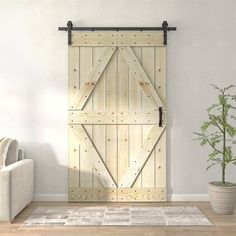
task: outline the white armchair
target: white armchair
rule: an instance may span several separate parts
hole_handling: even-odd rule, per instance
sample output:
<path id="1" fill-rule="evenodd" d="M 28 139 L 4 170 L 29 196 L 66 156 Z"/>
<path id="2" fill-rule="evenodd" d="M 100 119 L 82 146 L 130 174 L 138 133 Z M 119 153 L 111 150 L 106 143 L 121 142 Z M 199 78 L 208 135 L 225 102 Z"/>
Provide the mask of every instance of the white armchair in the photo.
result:
<path id="1" fill-rule="evenodd" d="M 7 221 L 11 222 L 19 212 L 27 206 L 31 202 L 33 198 L 34 174 L 34 161 L 30 159 L 23 159 L 4 167 L 4 168 L 0 169 L 0 221 Z"/>

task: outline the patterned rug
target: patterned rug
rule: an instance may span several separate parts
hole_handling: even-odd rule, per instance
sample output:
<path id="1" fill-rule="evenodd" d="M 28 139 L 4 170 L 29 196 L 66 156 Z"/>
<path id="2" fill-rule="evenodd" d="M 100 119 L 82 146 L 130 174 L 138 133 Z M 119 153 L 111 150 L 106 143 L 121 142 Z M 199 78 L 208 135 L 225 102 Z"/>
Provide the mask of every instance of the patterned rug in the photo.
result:
<path id="1" fill-rule="evenodd" d="M 37 207 L 32 214 L 24 223 L 25 226 L 45 226 L 49 225 L 78 226 L 118 226 L 170 226 L 209 225 L 213 225 L 197 207 L 105 207 L 99 206 L 97 207 L 50 207 L 52 208 L 44 207 Z"/>

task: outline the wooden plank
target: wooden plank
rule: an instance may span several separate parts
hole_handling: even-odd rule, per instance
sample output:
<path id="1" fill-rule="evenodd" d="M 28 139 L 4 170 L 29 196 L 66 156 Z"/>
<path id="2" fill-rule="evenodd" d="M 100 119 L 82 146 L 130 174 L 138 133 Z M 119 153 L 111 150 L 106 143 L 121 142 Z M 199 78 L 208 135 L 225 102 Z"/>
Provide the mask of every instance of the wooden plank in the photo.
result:
<path id="1" fill-rule="evenodd" d="M 163 32 L 150 32 L 147 31 L 143 32 L 118 32 L 118 46 L 141 46 L 149 47 L 150 46 L 156 46 L 163 47 Z"/>
<path id="2" fill-rule="evenodd" d="M 117 124 L 117 117 L 118 113 L 117 112 L 109 111 L 81 111 L 75 110 L 77 111 L 69 111 L 69 124 L 95 124 L 100 125 L 113 124 Z M 98 102 L 98 101 L 102 102 L 102 99 L 94 99 L 94 101 Z M 94 109 L 98 106 L 97 105 L 93 107 L 95 108 Z M 97 96 L 94 97 L 97 98 Z"/>
<path id="3" fill-rule="evenodd" d="M 101 77 L 102 74 L 110 60 L 116 49 L 115 47 L 108 47 L 110 48 L 105 48 L 99 59 L 94 65 L 91 70 L 86 81 L 82 86 L 74 100 L 73 105 L 71 108 L 75 109 L 79 109 L 79 110 L 83 109 L 84 106 L 86 102 L 89 98 L 94 89 L 98 82 Z"/>
<path id="4" fill-rule="evenodd" d="M 106 69 L 105 88 L 106 86 L 105 97 L 105 109 L 110 112 L 117 111 L 117 72 L 118 74 L 117 67 L 117 51 L 116 51 Z M 117 125 L 106 125 L 106 163 L 107 167 L 110 171 L 115 181 L 117 182 L 117 151 Z"/>
<path id="5" fill-rule="evenodd" d="M 113 179 L 106 167 L 104 163 L 96 149 L 93 144 L 90 138 L 87 134 L 85 130 L 82 125 L 76 125 L 75 127 L 74 125 L 73 131 L 80 143 L 85 149 L 84 151 L 94 167 L 99 178 L 104 187 L 109 187 L 113 188 L 117 185 L 116 184 Z"/>
<path id="6" fill-rule="evenodd" d="M 123 111 L 118 113 L 118 124 L 127 124 L 140 125 L 147 124 L 149 125 L 154 124 L 158 124 L 159 122 L 159 111 L 153 110 L 149 111 L 138 112 L 128 111 Z"/>
<path id="7" fill-rule="evenodd" d="M 129 139 L 129 134 L 128 125 L 118 125 L 118 183 L 122 183 L 122 180 L 126 174 L 129 167 L 129 142 L 128 137 Z"/>
<path id="8" fill-rule="evenodd" d="M 158 93 L 162 100 L 166 102 L 166 47 L 160 48 L 158 47 L 154 49 L 156 50 L 155 54 L 155 58 L 156 66 L 155 64 L 156 72 L 156 76 L 155 80 L 156 84 L 156 89 L 158 92 Z"/>
<path id="9" fill-rule="evenodd" d="M 70 128 L 68 127 L 69 149 L 69 154 L 68 165 L 69 171 L 68 169 L 69 174 L 68 179 L 69 177 L 68 186 L 68 187 L 72 187 L 79 186 L 80 180 L 79 175 L 79 171 L 80 165 L 79 167 L 80 157 L 80 146 L 77 140 L 77 139 L 74 138 L 74 134 L 72 133 Z M 69 46 L 68 51 L 68 58 L 69 62 L 68 75 L 69 79 L 68 80 L 68 106 L 70 107 L 74 98 L 75 94 L 78 92 L 79 88 L 79 52 L 80 52 L 79 48 L 70 48 Z M 69 191 L 68 197 L 70 200 L 71 196 Z"/>
<path id="10" fill-rule="evenodd" d="M 69 124 L 97 124 L 101 125 L 112 124 L 124 124 L 122 125 L 129 124 L 136 125 L 145 124 L 149 125 L 154 124 L 159 124 L 159 111 L 155 110 L 145 111 L 141 112 L 127 111 L 121 111 L 117 112 L 109 111 L 87 111 L 89 110 L 84 111 L 72 110 L 74 111 L 69 111 Z"/>
<path id="11" fill-rule="evenodd" d="M 115 188 L 96 188 L 98 187 L 90 188 L 80 188 L 72 187 L 68 189 L 71 197 L 70 200 L 70 202 L 116 202 L 117 200 L 117 189 Z"/>
<path id="12" fill-rule="evenodd" d="M 118 145 L 118 183 L 119 183 L 127 171 L 129 163 L 129 132 L 128 125 L 118 125 L 118 135 L 117 139 Z M 119 70 L 118 77 L 118 112 L 122 113 L 123 112 L 128 111 L 129 107 L 128 87 L 129 71 L 127 66 L 124 60 L 120 55 L 120 53 L 119 52 L 118 59 L 118 72 Z"/>
<path id="13" fill-rule="evenodd" d="M 117 32 L 75 32 L 75 30 L 72 34 L 72 43 L 71 47 L 76 47 L 80 46 L 87 47 L 93 46 L 94 47 L 102 47 L 107 46 L 105 47 L 112 46 L 117 46 Z"/>
<path id="14" fill-rule="evenodd" d="M 155 75 L 155 85 L 156 91 L 157 89 L 161 97 L 166 104 L 166 49 L 165 47 L 163 48 L 156 48 L 155 57 L 156 66 L 155 64 L 156 71 Z M 166 185 L 166 132 L 168 131 L 165 131 L 162 136 L 158 143 L 158 144 L 155 150 L 155 154 L 156 162 L 155 166 L 156 172 L 156 187 L 165 187 Z M 167 113 L 168 112 L 164 111 L 164 123 L 167 124 Z"/>
<path id="15" fill-rule="evenodd" d="M 134 53 L 130 47 L 120 47 L 119 50 L 124 58 L 127 64 L 131 70 L 132 72 L 132 78 L 134 78 L 138 83 L 141 87 L 150 102 L 154 107 L 155 108 L 161 107 L 165 107 L 163 102 L 155 90 L 150 82 L 150 81 L 142 67 Z"/>
<path id="16" fill-rule="evenodd" d="M 93 185 L 93 167 L 90 161 L 87 156 L 87 154 L 85 151 L 85 147 L 80 145 L 80 187 L 92 187 Z M 80 57 L 79 61 L 80 73 L 80 88 L 81 90 L 81 85 L 84 84 L 88 77 L 88 75 L 91 70 L 93 66 L 93 54 L 92 47 L 80 47 Z M 89 99 L 84 108 L 86 110 L 91 110 L 92 108 L 92 99 Z M 84 126 L 84 127 L 91 138 L 92 136 L 92 127 L 93 126 L 89 125 Z"/>
<path id="17" fill-rule="evenodd" d="M 134 111 L 138 113 L 141 112 L 142 108 L 142 91 L 140 87 L 136 81 L 132 78 L 132 72 L 133 71 L 129 70 L 129 111 Z M 135 159 L 136 153 L 139 147 L 141 146 L 142 142 L 142 124 L 138 125 L 132 126 L 130 124 L 129 129 L 129 158 L 131 164 Z M 135 55 L 138 59 L 141 64 L 142 58 L 142 48 L 140 47 L 132 47 L 133 51 Z M 140 174 L 136 180 L 133 187 L 142 187 L 142 175 Z"/>
<path id="18" fill-rule="evenodd" d="M 75 137 L 70 127 L 68 128 L 69 142 L 69 161 L 68 165 L 69 169 L 69 187 L 75 187 L 79 186 L 79 180 L 80 182 L 79 175 L 79 165 L 80 155 L 79 157 L 80 150 L 80 146 L 78 141 Z M 70 194 L 69 197 L 70 199 Z"/>
<path id="19" fill-rule="evenodd" d="M 87 121 L 89 124 L 93 124 L 93 142 L 95 146 L 96 146 L 101 157 L 105 164 L 106 150 L 105 146 L 106 140 L 105 142 L 106 136 L 106 129 L 105 125 L 96 125 L 96 123 L 93 123 L 91 119 Z M 100 79 L 92 94 L 93 96 L 93 111 L 91 111 L 97 114 L 95 115 L 99 115 L 97 111 L 100 110 L 105 110 L 105 70 L 103 74 L 102 74 Z M 95 64 L 97 60 L 98 61 L 101 54 L 103 50 L 103 47 L 93 47 L 93 64 Z M 98 177 L 95 173 L 95 168 L 93 168 L 93 188 L 102 188 L 103 186 Z M 85 124 L 88 117 L 90 117 L 87 113 L 88 111 L 84 112 L 84 114 L 81 114 L 83 111 L 76 117 L 78 117 L 83 120 Z"/>
<path id="20" fill-rule="evenodd" d="M 145 139 L 143 144 L 138 151 L 135 158 L 133 162 L 131 163 L 126 175 L 123 177 L 119 185 L 119 187 L 132 187 L 136 179 L 140 173 L 152 151 L 155 145 L 158 141 L 165 130 L 165 127 L 159 127 L 156 125 L 154 125 L 149 133 Z"/>
<path id="21" fill-rule="evenodd" d="M 68 104 L 69 108 L 73 107 L 73 102 L 76 95 L 77 94 L 78 94 L 80 86 L 80 76 L 79 78 L 80 72 L 80 65 L 79 67 L 80 60 L 79 62 L 80 54 L 80 48 L 76 47 L 75 48 L 69 47 L 68 50 L 68 61 L 69 59 L 68 66 Z"/>
<path id="22" fill-rule="evenodd" d="M 121 202 L 154 202 L 158 201 L 159 202 L 166 201 L 166 197 L 165 199 L 166 193 L 166 189 L 164 188 L 119 188 L 118 191 L 118 201 Z"/>
<path id="23" fill-rule="evenodd" d="M 153 87 L 154 87 L 155 73 L 155 49 L 152 47 L 142 47 L 142 66 L 148 77 Z M 155 152 L 154 150 L 150 155 L 145 165 L 142 170 L 142 187 L 155 187 Z M 143 143 L 145 139 L 145 138 L 148 134 L 150 132 L 151 126 L 144 123 L 143 124 Z M 145 97 L 143 93 L 142 100 L 142 110 L 147 109 L 150 105 L 149 101 L 148 101 Z M 159 110 L 157 115 L 158 117 L 156 120 L 159 120 L 159 112 Z M 155 146 L 154 149 L 155 150 Z"/>
<path id="24" fill-rule="evenodd" d="M 156 182 L 156 187 L 166 187 L 166 130 L 162 135 L 162 136 L 159 141 L 155 151 L 156 152 L 155 157 L 156 155 L 156 163 L 155 167 L 156 173 L 155 179 L 156 177 L 155 184 Z"/>

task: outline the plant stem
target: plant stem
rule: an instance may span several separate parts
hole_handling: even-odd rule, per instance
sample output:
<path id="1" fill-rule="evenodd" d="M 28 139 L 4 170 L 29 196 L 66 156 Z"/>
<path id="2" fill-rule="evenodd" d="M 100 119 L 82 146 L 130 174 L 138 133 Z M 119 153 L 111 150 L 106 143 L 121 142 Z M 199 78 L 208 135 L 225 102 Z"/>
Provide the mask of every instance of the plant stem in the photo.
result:
<path id="1" fill-rule="evenodd" d="M 215 124 L 219 129 L 222 133 L 224 132 L 217 122 L 215 120 L 214 122 Z"/>
<path id="2" fill-rule="evenodd" d="M 225 181 L 225 170 L 226 166 L 225 163 L 226 159 L 225 161 L 226 147 L 226 130 L 225 125 L 226 121 L 225 116 L 225 105 L 223 102 L 222 109 L 222 115 L 223 131 L 223 153 L 222 168 L 222 182 L 224 185 Z M 222 95 L 223 95 L 224 98 L 224 91 Z"/>
<path id="3" fill-rule="evenodd" d="M 223 152 L 219 151 L 221 150 L 216 149 L 214 145 L 206 138 L 207 143 L 216 151 L 223 154 Z"/>

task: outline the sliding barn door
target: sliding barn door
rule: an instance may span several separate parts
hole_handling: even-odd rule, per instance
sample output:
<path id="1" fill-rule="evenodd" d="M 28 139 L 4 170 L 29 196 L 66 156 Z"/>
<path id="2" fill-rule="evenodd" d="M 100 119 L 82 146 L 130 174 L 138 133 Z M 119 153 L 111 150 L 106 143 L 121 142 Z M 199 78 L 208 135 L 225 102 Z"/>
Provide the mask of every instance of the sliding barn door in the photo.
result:
<path id="1" fill-rule="evenodd" d="M 69 157 L 69 201 L 83 202 L 130 201 L 134 202 L 161 201 L 166 201 L 166 111 L 165 107 L 166 101 L 166 49 L 163 43 L 163 35 L 159 32 L 73 32 L 72 43 L 69 47 Z"/>

